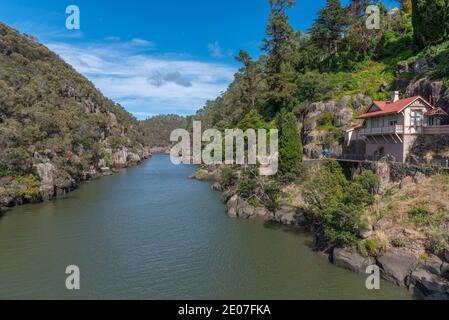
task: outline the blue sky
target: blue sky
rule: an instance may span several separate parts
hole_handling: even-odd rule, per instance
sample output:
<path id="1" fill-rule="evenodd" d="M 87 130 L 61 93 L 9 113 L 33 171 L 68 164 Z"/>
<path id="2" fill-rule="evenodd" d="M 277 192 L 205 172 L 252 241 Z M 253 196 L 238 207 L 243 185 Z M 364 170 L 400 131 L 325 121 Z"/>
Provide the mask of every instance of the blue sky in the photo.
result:
<path id="1" fill-rule="evenodd" d="M 108 1 L 102 0 L 91 1 L 83 0 L 64 1 L 58 0 L 0 0 L 0 20 L 25 33 L 32 34 L 89 79 L 108 97 L 121 104 L 138 118 L 143 119 L 153 115 L 173 113 L 185 115 L 193 114 L 209 99 L 213 99 L 226 89 L 239 66 L 233 59 L 240 49 L 246 50 L 256 57 L 260 54 L 260 48 L 268 17 L 268 0 L 169 0 L 165 1 L 147 0 Z M 290 11 L 291 22 L 295 29 L 307 30 L 313 22 L 318 10 L 325 4 L 325 0 L 298 0 L 296 8 Z M 65 10 L 68 5 L 78 5 L 81 15 L 81 31 L 66 30 L 65 25 L 66 15 Z"/>

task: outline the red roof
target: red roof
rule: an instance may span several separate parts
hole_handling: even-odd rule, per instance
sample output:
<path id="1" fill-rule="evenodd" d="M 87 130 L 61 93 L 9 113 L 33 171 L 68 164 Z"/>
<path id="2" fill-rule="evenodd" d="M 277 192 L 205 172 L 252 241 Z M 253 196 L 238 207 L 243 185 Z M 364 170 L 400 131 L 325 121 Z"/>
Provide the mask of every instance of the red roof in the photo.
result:
<path id="1" fill-rule="evenodd" d="M 407 98 L 405 99 L 399 100 L 393 103 L 382 101 L 376 101 L 372 104 L 376 106 L 380 109 L 379 111 L 369 112 L 361 115 L 356 118 L 359 119 L 363 119 L 380 116 L 391 114 L 399 113 L 409 105 L 419 98 L 420 98 L 425 101 L 422 97 L 418 96 L 414 96 L 414 97 Z"/>

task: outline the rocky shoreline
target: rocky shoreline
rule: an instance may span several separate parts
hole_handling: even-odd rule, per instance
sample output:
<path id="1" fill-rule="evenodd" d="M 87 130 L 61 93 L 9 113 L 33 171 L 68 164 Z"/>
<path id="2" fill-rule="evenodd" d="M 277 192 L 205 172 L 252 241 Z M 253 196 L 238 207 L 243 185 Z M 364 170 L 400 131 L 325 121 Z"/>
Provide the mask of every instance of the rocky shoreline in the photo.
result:
<path id="1" fill-rule="evenodd" d="M 431 255 L 424 260 L 407 248 L 390 248 L 382 255 L 378 257 L 365 257 L 361 255 L 356 247 L 345 248 L 333 247 L 328 246 L 316 226 L 316 222 L 307 214 L 301 190 L 292 186 L 288 186 L 282 191 L 290 196 L 281 200 L 278 208 L 275 212 L 271 212 L 264 207 L 254 207 L 242 198 L 233 190 L 228 190 L 220 185 L 220 170 L 213 167 L 199 169 L 191 178 L 210 183 L 213 190 L 221 192 L 221 199 L 226 206 L 229 217 L 240 219 L 262 218 L 266 221 L 277 223 L 308 231 L 315 235 L 315 250 L 326 257 L 330 262 L 339 267 L 358 273 L 365 274 L 368 266 L 377 265 L 380 269 L 382 278 L 398 286 L 406 288 L 418 298 L 440 300 L 449 300 L 449 250 L 445 249 L 443 257 Z M 368 238 L 376 228 L 381 228 L 381 225 L 376 225 L 367 230 L 360 230 L 362 240 Z M 382 171 L 389 176 L 397 173 L 389 171 L 393 169 L 381 165 L 378 172 Z M 404 174 L 401 178 L 401 184 L 413 180 L 409 174 Z M 390 178 L 382 177 L 385 185 Z M 421 178 L 421 174 L 415 172 L 414 175 Z M 414 182 L 418 183 L 420 179 L 416 178 Z"/>
<path id="2" fill-rule="evenodd" d="M 151 151 L 147 148 L 143 148 L 136 151 L 132 152 L 126 148 L 121 148 L 123 149 L 112 154 L 112 158 L 108 160 L 104 159 L 100 159 L 97 165 L 91 165 L 88 171 L 77 171 L 69 172 L 61 170 L 51 161 L 51 150 L 46 155 L 36 154 L 34 159 L 38 159 L 40 163 L 35 163 L 34 168 L 39 179 L 32 187 L 37 190 L 33 196 L 28 196 L 23 192 L 4 192 L 14 187 L 20 190 L 28 187 L 29 182 L 24 182 L 23 185 L 13 186 L 9 183 L 8 178 L 4 178 L 0 179 L 0 218 L 10 209 L 17 206 L 29 203 L 37 203 L 46 201 L 63 196 L 79 187 L 84 182 L 93 180 L 105 176 L 109 176 L 119 172 L 120 170 L 138 165 L 152 156 Z"/>

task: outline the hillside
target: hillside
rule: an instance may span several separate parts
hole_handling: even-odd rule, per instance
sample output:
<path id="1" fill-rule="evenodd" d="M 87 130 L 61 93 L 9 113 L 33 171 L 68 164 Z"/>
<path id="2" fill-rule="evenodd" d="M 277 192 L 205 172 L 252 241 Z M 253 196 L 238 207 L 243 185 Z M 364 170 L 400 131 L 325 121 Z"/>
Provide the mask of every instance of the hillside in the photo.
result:
<path id="1" fill-rule="evenodd" d="M 187 124 L 187 118 L 181 116 L 175 115 L 162 115 L 160 116 L 155 116 L 141 122 L 141 126 L 145 139 L 146 144 L 152 148 L 168 148 L 171 144 L 170 137 L 172 130 L 186 128 Z"/>
<path id="2" fill-rule="evenodd" d="M 20 33 L 0 22 L 0 207 L 4 207 L 27 202 L 50 198 L 64 193 L 74 188 L 82 181 L 103 173 L 110 174 L 110 169 L 124 167 L 140 161 L 149 155 L 137 120 L 121 107 L 105 97 L 84 77 L 78 73 L 55 54 L 32 38 Z"/>

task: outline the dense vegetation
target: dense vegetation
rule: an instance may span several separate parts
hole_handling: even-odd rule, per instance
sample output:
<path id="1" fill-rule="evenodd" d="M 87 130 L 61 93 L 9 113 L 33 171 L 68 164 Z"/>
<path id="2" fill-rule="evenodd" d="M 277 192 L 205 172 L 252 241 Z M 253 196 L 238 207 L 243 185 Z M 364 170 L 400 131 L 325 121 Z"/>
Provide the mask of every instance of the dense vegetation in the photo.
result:
<path id="1" fill-rule="evenodd" d="M 172 131 L 176 129 L 185 128 L 187 125 L 187 119 L 184 117 L 176 115 L 162 115 L 153 117 L 141 122 L 141 126 L 145 139 L 146 144 L 151 147 L 166 147 L 171 145 L 170 136 Z"/>
<path id="2" fill-rule="evenodd" d="M 134 152 L 140 153 L 145 142 L 139 128 L 139 122 L 120 106 L 104 97 L 90 82 L 48 49 L 29 36 L 23 35 L 0 22 L 0 207 L 14 198 L 14 185 L 21 185 L 25 191 L 28 184 L 37 197 L 36 185 L 38 180 L 35 165 L 41 163 L 51 163 L 54 167 L 54 178 L 59 180 L 60 185 L 69 186 L 85 177 L 86 173 L 98 168 L 100 160 L 111 159 L 113 153 L 125 147 Z"/>

